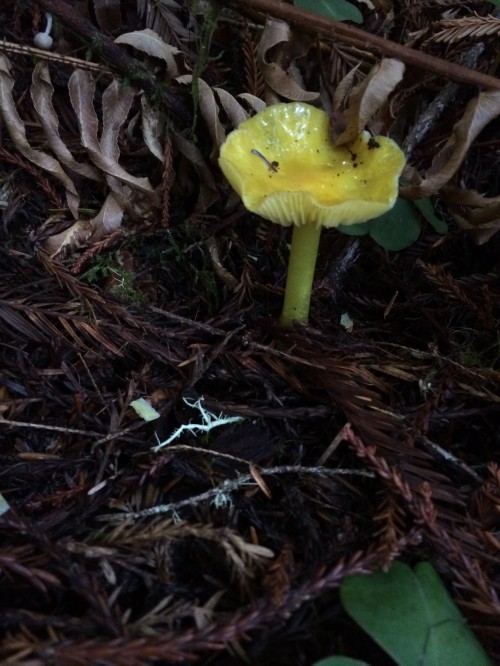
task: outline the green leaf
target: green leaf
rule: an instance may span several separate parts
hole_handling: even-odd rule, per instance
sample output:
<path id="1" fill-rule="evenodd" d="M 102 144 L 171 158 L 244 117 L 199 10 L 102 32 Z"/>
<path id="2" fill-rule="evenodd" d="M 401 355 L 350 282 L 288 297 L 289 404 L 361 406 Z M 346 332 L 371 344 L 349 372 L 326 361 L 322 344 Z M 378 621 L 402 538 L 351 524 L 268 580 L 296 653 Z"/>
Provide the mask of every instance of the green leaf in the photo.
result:
<path id="1" fill-rule="evenodd" d="M 406 248 L 418 239 L 421 231 L 421 227 L 419 215 L 423 216 L 438 233 L 446 233 L 448 228 L 445 222 L 436 216 L 430 199 L 426 198 L 410 201 L 398 198 L 393 208 L 381 216 L 365 222 L 353 225 L 339 225 L 338 230 L 345 234 L 359 236 L 368 234 L 380 245 L 389 251 L 396 251 Z"/>
<path id="2" fill-rule="evenodd" d="M 439 233 L 444 234 L 448 231 L 448 227 L 445 221 L 437 217 L 436 215 L 430 198 L 426 197 L 421 199 L 414 200 L 413 204 L 417 207 L 421 214 L 432 227 Z"/>
<path id="3" fill-rule="evenodd" d="M 406 248 L 414 242 L 419 237 L 421 229 L 418 212 L 413 203 L 400 198 L 398 198 L 393 208 L 381 216 L 365 222 L 353 225 L 339 225 L 338 229 L 345 234 L 359 236 L 369 234 L 376 242 L 387 250 L 396 251 Z"/>
<path id="4" fill-rule="evenodd" d="M 350 225 L 339 225 L 338 230 L 345 234 L 350 235 L 359 236 L 368 234 L 370 229 L 370 222 L 361 222 L 361 223 Z"/>
<path id="5" fill-rule="evenodd" d="M 421 229 L 417 211 L 411 203 L 403 199 L 398 198 L 393 208 L 381 216 L 369 221 L 369 234 L 376 242 L 387 250 L 396 251 L 406 248 L 418 239 Z"/>
<path id="6" fill-rule="evenodd" d="M 360 11 L 353 5 L 345 0 L 295 0 L 295 6 L 327 17 L 334 20 L 341 21 L 352 21 L 356 23 L 363 23 L 363 17 Z"/>
<path id="7" fill-rule="evenodd" d="M 10 506 L 6 499 L 5 499 L 1 493 L 0 494 L 0 515 L 2 515 L 7 512 L 10 508 Z"/>
<path id="8" fill-rule="evenodd" d="M 406 565 L 400 562 L 394 562 L 389 573 L 378 572 L 370 576 L 353 576 L 344 580 L 340 589 L 341 600 L 347 612 L 400 666 L 442 666 L 447 663 L 456 666 L 492 666 L 492 663 L 470 629 L 432 566 L 426 562 L 419 563 L 413 571 Z"/>
<path id="9" fill-rule="evenodd" d="M 367 662 L 354 659 L 348 657 L 338 656 L 333 656 L 321 660 L 313 664 L 313 666 L 370 666 Z"/>

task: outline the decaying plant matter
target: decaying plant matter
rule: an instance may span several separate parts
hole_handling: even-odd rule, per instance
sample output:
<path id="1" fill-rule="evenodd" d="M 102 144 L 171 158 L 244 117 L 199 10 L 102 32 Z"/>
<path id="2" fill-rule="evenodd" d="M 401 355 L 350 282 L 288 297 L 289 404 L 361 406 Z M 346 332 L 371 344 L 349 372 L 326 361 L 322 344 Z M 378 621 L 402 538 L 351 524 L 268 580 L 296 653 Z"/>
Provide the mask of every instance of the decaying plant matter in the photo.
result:
<path id="1" fill-rule="evenodd" d="M 337 590 L 345 576 L 389 568 L 395 559 L 432 562 L 492 659 L 500 662 L 499 540 L 500 478 L 499 464 L 500 387 L 499 304 L 500 182 L 497 176 L 500 98 L 495 45 L 498 19 L 490 3 L 455 2 L 452 16 L 446 3 L 362 2 L 364 22 L 355 28 L 274 0 L 100 2 L 69 4 L 66 0 L 4 1 L 0 8 L 0 272 L 0 661 L 11 664 L 107 664 L 135 666 L 164 663 L 304 665 L 338 651 L 369 661 L 370 648 L 342 610 Z M 369 238 L 325 229 L 320 244 L 309 325 L 279 326 L 290 233 L 247 212 L 218 169 L 219 150 L 229 133 L 253 115 L 276 102 L 306 102 L 327 111 L 332 142 L 345 146 L 363 131 L 389 137 L 405 149 L 407 162 L 398 194 L 424 213 L 420 238 L 407 249 L 389 253 Z M 144 422 L 130 406 L 138 397 L 148 401 L 160 418 Z M 52 15 L 51 48 L 37 49 L 32 37 L 46 29 L 46 11 Z M 432 214 L 448 224 L 446 235 L 434 230 Z"/>

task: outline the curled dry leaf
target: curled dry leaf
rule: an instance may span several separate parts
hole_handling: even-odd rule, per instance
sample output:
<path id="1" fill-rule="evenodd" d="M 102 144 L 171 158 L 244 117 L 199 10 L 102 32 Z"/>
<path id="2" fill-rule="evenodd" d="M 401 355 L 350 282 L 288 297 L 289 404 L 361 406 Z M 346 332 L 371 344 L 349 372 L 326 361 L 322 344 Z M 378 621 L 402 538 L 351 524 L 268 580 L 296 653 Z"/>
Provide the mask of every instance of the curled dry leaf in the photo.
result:
<path id="1" fill-rule="evenodd" d="M 115 79 L 114 79 L 105 90 L 102 97 L 102 130 L 99 143 L 102 152 L 116 161 L 119 159 L 120 153 L 118 142 L 119 133 L 128 116 L 136 92 L 132 88 L 124 86 Z"/>
<path id="2" fill-rule="evenodd" d="M 151 106 L 146 96 L 141 96 L 141 106 L 142 132 L 145 143 L 148 148 L 153 155 L 162 162 L 164 158 L 162 145 L 160 139 L 163 129 L 163 124 L 159 110 Z"/>
<path id="3" fill-rule="evenodd" d="M 389 96 L 396 86 L 402 79 L 405 68 L 404 64 L 399 60 L 386 58 L 374 67 L 363 81 L 355 87 L 349 97 L 348 106 L 342 114 L 337 114 L 336 119 L 331 125 L 332 137 L 335 144 L 340 145 L 351 142 L 364 130 L 369 121 L 387 101 Z"/>
<path id="4" fill-rule="evenodd" d="M 33 103 L 46 137 L 48 144 L 55 155 L 62 164 L 81 176 L 98 181 L 103 179 L 101 173 L 89 164 L 82 164 L 76 161 L 59 134 L 59 120 L 52 101 L 54 92 L 47 63 L 40 60 L 35 66 L 32 77 L 31 95 Z"/>
<path id="5" fill-rule="evenodd" d="M 226 134 L 223 126 L 219 119 L 219 108 L 212 89 L 202 78 L 197 79 L 198 93 L 198 103 L 202 117 L 204 119 L 213 142 L 211 154 L 211 158 L 214 159 L 220 146 L 225 140 Z M 193 79 L 192 75 L 183 75 L 176 78 L 176 81 L 182 84 L 189 84 L 193 83 Z"/>
<path id="6" fill-rule="evenodd" d="M 266 103 L 258 97 L 249 93 L 242 93 L 238 95 L 238 98 L 246 102 L 251 109 L 257 113 L 261 111 L 266 107 Z"/>
<path id="7" fill-rule="evenodd" d="M 189 161 L 199 175 L 199 191 L 198 198 L 195 208 L 195 213 L 202 213 L 211 205 L 216 201 L 219 195 L 211 170 L 206 163 L 200 150 L 190 141 L 177 132 L 173 132 L 172 135 L 173 142 L 178 151 Z"/>
<path id="8" fill-rule="evenodd" d="M 63 252 L 74 250 L 90 239 L 93 241 L 97 241 L 115 231 L 121 226 L 124 210 L 122 205 L 118 202 L 113 194 L 109 193 L 105 201 L 97 215 L 93 218 L 89 220 L 79 220 L 66 230 L 47 239 L 44 245 L 44 249 L 53 257 Z"/>
<path id="9" fill-rule="evenodd" d="M 78 220 L 66 230 L 47 239 L 44 244 L 44 250 L 50 254 L 51 258 L 64 251 L 69 251 L 78 247 L 89 239 L 93 232 L 92 222 L 89 220 Z"/>
<path id="10" fill-rule="evenodd" d="M 99 212 L 91 221 L 93 229 L 92 240 L 95 241 L 99 240 L 103 237 L 108 235 L 120 228 L 122 221 L 124 210 L 121 204 L 116 199 L 112 192 L 107 195 L 107 196 L 105 201 Z"/>
<path id="11" fill-rule="evenodd" d="M 418 184 L 404 189 L 412 199 L 435 194 L 450 181 L 460 167 L 471 144 L 485 126 L 500 114 L 500 91 L 492 90 L 481 93 L 469 102 L 463 116 L 455 125 L 451 135 L 443 148 L 434 158 L 431 168 L 426 172 L 425 178 Z"/>
<path id="12" fill-rule="evenodd" d="M 241 104 L 237 100 L 237 99 L 225 90 L 221 88 L 216 87 L 212 89 L 203 79 L 197 79 L 198 91 L 198 103 L 201 114 L 206 124 L 213 143 L 211 154 L 212 160 L 217 156 L 220 146 L 224 141 L 226 137 L 226 131 L 219 118 L 220 106 L 223 109 L 231 124 L 235 127 L 248 118 L 248 114 Z M 193 75 L 182 75 L 175 80 L 182 84 L 189 84 L 193 82 Z"/>
<path id="13" fill-rule="evenodd" d="M 72 180 L 64 170 L 59 162 L 49 154 L 31 147 L 26 137 L 25 126 L 17 111 L 12 92 L 14 85 L 14 80 L 10 73 L 10 64 L 7 58 L 0 54 L 0 109 L 5 125 L 14 144 L 24 157 L 52 175 L 64 185 L 69 209 L 74 217 L 78 217 L 79 196 Z"/>
<path id="14" fill-rule="evenodd" d="M 179 72 L 175 56 L 182 53 L 179 49 L 166 43 L 156 32 L 150 29 L 141 30 L 123 34 L 115 39 L 115 43 L 120 44 L 126 44 L 144 52 L 148 55 L 154 57 L 164 60 L 167 66 L 167 72 L 171 78 L 178 76 Z"/>
<path id="15" fill-rule="evenodd" d="M 286 69 L 280 64 L 270 60 L 270 51 L 279 44 L 288 46 L 291 40 L 291 30 L 289 25 L 283 21 L 268 18 L 257 49 L 257 61 L 267 86 L 276 93 L 288 100 L 310 102 L 319 99 L 319 93 L 306 91 L 297 69 L 292 61 Z M 302 54 L 295 54 L 295 58 Z"/>
<path id="16" fill-rule="evenodd" d="M 232 126 L 237 127 L 240 123 L 249 118 L 249 114 L 244 109 L 238 101 L 232 95 L 222 88 L 216 87 L 213 90 L 216 92 L 222 106 Z"/>
<path id="17" fill-rule="evenodd" d="M 112 179 L 106 178 L 112 190 L 115 183 L 114 178 L 133 189 L 147 195 L 151 198 L 155 198 L 154 190 L 147 178 L 133 176 L 119 165 L 116 154 L 117 150 L 116 137 L 125 119 L 124 115 L 129 94 L 124 87 L 114 82 L 110 84 L 109 95 L 103 102 L 103 127 L 101 139 L 102 146 L 98 139 L 98 119 L 93 104 L 95 82 L 89 73 L 82 70 L 75 70 L 69 81 L 70 98 L 78 120 L 82 144 L 94 164 Z M 111 154 L 105 152 L 104 147 L 110 150 Z M 116 107 L 112 106 L 116 100 Z"/>
<path id="18" fill-rule="evenodd" d="M 448 185 L 442 192 L 440 196 L 446 201 L 448 207 L 459 227 L 470 234 L 478 245 L 485 244 L 496 232 L 500 231 L 500 196 L 494 197 L 485 197 L 477 191 Z"/>
<path id="19" fill-rule="evenodd" d="M 356 77 L 361 63 L 358 63 L 344 76 L 335 89 L 333 94 L 332 103 L 333 110 L 340 112 L 347 107 L 349 95 L 351 94 L 354 86 Z"/>

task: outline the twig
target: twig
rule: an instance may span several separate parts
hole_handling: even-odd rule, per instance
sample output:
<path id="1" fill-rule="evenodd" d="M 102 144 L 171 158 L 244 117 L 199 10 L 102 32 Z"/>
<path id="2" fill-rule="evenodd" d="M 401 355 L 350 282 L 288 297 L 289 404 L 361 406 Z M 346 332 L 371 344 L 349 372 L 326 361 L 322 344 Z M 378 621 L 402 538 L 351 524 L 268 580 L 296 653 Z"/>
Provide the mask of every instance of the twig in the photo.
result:
<path id="1" fill-rule="evenodd" d="M 90 430 L 78 429 L 30 422 L 26 422 L 6 419 L 0 417 L 0 426 L 4 425 L 9 426 L 43 430 L 58 432 L 66 434 L 75 434 L 90 437 L 96 437 L 100 438 L 95 444 L 109 441 L 118 437 L 122 437 L 124 441 L 128 441 L 136 443 L 142 443 L 141 441 L 135 438 L 123 437 L 124 433 L 130 429 L 128 429 L 114 433 L 106 434 Z"/>
<path id="2" fill-rule="evenodd" d="M 3 40 L 0 43 L 0 51 L 4 51 L 7 53 L 13 53 L 35 57 L 44 60 L 58 63 L 63 65 L 67 65 L 101 73 L 110 72 L 110 70 L 100 64 L 87 61 L 66 55 L 40 49 L 26 45 L 17 44 Z"/>
<path id="3" fill-rule="evenodd" d="M 234 479 L 226 479 L 218 486 L 198 495 L 173 503 L 154 506 L 140 511 L 117 514 L 106 514 L 98 517 L 98 521 L 116 521 L 134 518 L 139 518 L 167 513 L 171 513 L 175 517 L 180 509 L 189 506 L 194 506 L 209 499 L 219 507 L 231 503 L 230 493 L 248 484 L 256 485 L 255 479 L 250 473 Z M 288 474 L 300 474 L 325 478 L 333 478 L 340 475 L 353 475 L 374 478 L 374 473 L 366 470 L 344 469 L 345 468 L 332 469 L 324 467 L 311 467 L 296 465 L 280 466 L 266 468 L 259 468 L 259 475 L 266 476 Z M 178 447 L 171 447 L 170 450 Z M 212 451 L 209 453 L 218 453 Z"/>
<path id="4" fill-rule="evenodd" d="M 225 5 L 232 7 L 236 11 L 252 9 L 257 10 L 297 25 L 303 29 L 326 37 L 335 38 L 341 41 L 365 50 L 374 50 L 383 55 L 397 58 L 408 65 L 422 69 L 458 83 L 476 86 L 487 89 L 500 89 L 500 79 L 488 75 L 449 61 L 397 43 L 348 24 L 332 20 L 309 11 L 298 8 L 278 0 L 226 0 Z"/>

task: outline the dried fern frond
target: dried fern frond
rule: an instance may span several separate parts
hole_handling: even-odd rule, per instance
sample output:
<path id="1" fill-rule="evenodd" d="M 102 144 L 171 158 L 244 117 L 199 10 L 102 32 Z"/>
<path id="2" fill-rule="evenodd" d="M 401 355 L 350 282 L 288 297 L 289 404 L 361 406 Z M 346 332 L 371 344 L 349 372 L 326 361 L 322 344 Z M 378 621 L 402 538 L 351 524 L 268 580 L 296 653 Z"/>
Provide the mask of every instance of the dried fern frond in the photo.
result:
<path id="1" fill-rule="evenodd" d="M 439 25 L 442 29 L 430 39 L 431 42 L 438 43 L 454 44 L 465 39 L 472 40 L 480 40 L 486 37 L 498 37 L 500 34 L 500 19 L 494 17 L 490 15 L 486 16 L 487 17 L 475 15 L 472 16 L 440 21 Z"/>
<path id="2" fill-rule="evenodd" d="M 183 41 L 185 42 L 193 39 L 193 34 L 190 30 L 186 28 L 176 14 L 175 10 L 182 10 L 182 6 L 174 0 L 137 0 L 137 9 L 139 16 L 145 20 L 146 27 L 153 30 L 157 33 L 166 41 L 172 41 L 178 44 Z"/>
<path id="3" fill-rule="evenodd" d="M 246 29 L 243 34 L 242 50 L 244 58 L 245 88 L 247 92 L 257 97 L 262 97 L 265 91 L 265 82 L 257 61 L 257 54 L 258 46 L 254 40 L 250 30 Z"/>

